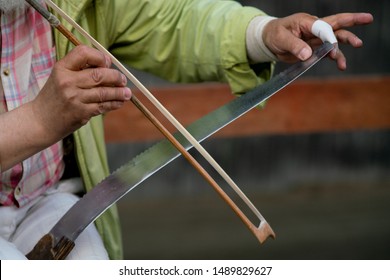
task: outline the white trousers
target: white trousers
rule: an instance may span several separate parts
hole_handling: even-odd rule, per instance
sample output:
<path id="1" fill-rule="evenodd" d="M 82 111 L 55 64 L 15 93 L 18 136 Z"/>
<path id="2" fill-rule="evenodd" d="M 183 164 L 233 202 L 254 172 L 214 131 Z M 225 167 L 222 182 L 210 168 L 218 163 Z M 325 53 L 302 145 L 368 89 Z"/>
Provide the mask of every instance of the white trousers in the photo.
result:
<path id="1" fill-rule="evenodd" d="M 44 194 L 24 207 L 18 208 L 13 206 L 7 207 L 0 207 L 0 259 L 5 260 L 26 259 L 25 255 L 31 251 L 40 238 L 49 232 L 56 223 L 79 198 L 73 193 L 83 187 L 80 178 L 74 178 L 59 183 Z M 81 260 L 108 259 L 108 254 L 98 233 L 95 226 L 91 223 L 80 235 L 75 242 L 75 246 L 67 258 L 73 260 Z"/>

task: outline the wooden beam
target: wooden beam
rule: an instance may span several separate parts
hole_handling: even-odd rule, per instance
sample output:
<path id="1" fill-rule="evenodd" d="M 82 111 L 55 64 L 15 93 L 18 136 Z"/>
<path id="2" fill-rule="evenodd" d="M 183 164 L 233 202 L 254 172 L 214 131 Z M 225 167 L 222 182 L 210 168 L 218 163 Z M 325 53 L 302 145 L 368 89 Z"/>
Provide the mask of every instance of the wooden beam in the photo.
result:
<path id="1" fill-rule="evenodd" d="M 320 132 L 371 129 L 385 129 L 390 128 L 390 76 L 375 76 L 371 77 L 362 77 L 315 79 L 301 79 L 288 86 L 270 99 L 264 109 L 254 109 L 216 134 L 214 137 L 246 136 L 264 134 L 272 134 Z M 219 84 L 200 84 L 155 88 L 150 90 L 156 97 L 183 125 L 187 125 L 204 115 L 233 99 L 228 86 Z M 154 140 L 160 139 L 163 137 L 129 101 L 122 109 L 107 114 L 105 120 L 106 138 L 107 142 L 124 142 Z M 134 91 L 138 98 L 142 99 L 141 93 L 135 90 Z M 169 122 L 162 122 L 169 127 Z M 141 100 L 147 105 L 147 100 Z M 157 111 L 151 110 L 157 115 Z"/>

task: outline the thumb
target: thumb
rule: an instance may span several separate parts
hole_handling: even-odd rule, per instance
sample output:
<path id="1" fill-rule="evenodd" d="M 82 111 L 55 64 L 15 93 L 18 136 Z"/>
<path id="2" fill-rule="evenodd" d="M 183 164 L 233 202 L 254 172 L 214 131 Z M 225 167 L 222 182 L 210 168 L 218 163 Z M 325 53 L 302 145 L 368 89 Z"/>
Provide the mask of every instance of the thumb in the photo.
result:
<path id="1" fill-rule="evenodd" d="M 312 50 L 310 46 L 304 41 L 296 36 L 288 30 L 285 31 L 287 31 L 285 35 L 285 51 L 291 54 L 297 58 L 302 61 L 304 61 L 311 57 L 312 53 Z"/>

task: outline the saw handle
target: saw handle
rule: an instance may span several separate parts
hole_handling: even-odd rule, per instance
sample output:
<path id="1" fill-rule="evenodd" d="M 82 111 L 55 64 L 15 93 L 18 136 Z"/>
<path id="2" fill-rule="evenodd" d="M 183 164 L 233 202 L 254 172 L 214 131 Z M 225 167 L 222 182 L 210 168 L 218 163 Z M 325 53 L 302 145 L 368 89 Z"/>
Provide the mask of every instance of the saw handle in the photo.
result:
<path id="1" fill-rule="evenodd" d="M 54 245 L 54 237 L 49 233 L 42 237 L 31 251 L 25 256 L 30 260 L 64 260 L 69 254 L 74 247 L 75 246 L 74 242 L 63 236 L 58 243 Z"/>

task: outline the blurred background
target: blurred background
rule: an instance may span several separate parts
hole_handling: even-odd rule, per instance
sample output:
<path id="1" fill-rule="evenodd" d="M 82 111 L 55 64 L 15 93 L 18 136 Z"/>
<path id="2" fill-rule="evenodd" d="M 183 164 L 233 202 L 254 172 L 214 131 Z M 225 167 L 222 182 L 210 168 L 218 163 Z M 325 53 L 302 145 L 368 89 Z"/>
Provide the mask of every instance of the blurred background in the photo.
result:
<path id="1" fill-rule="evenodd" d="M 187 162 L 180 158 L 171 163 L 120 200 L 118 204 L 121 216 L 126 259 L 388 259 L 390 255 L 390 127 L 297 132 L 255 133 L 247 136 L 237 135 L 213 137 L 204 142 L 204 146 L 241 188 L 272 226 L 278 238 L 261 245 L 233 212 Z M 247 0 L 240 3 L 258 7 L 273 16 L 282 17 L 298 12 L 307 12 L 320 17 L 341 12 L 371 12 L 376 19 L 373 25 L 351 29 L 365 41 L 363 49 L 342 48 L 348 59 L 348 70 L 340 73 L 333 62 L 324 60 L 299 79 L 304 81 L 317 80 L 323 81 L 325 86 L 329 81 L 388 77 L 390 70 L 390 37 L 387 29 L 390 25 L 390 2 L 385 0 L 369 1 L 319 1 Z M 107 142 L 110 166 L 114 170 L 155 143 L 158 139 Z M 135 71 L 135 75 L 148 86 L 170 88 L 176 87 L 157 78 Z M 282 71 L 285 65 L 279 63 L 275 73 Z M 390 85 L 384 84 L 385 89 L 390 95 Z M 390 102 L 383 105 L 390 110 Z M 389 118 L 389 114 L 384 114 L 383 118 Z"/>

